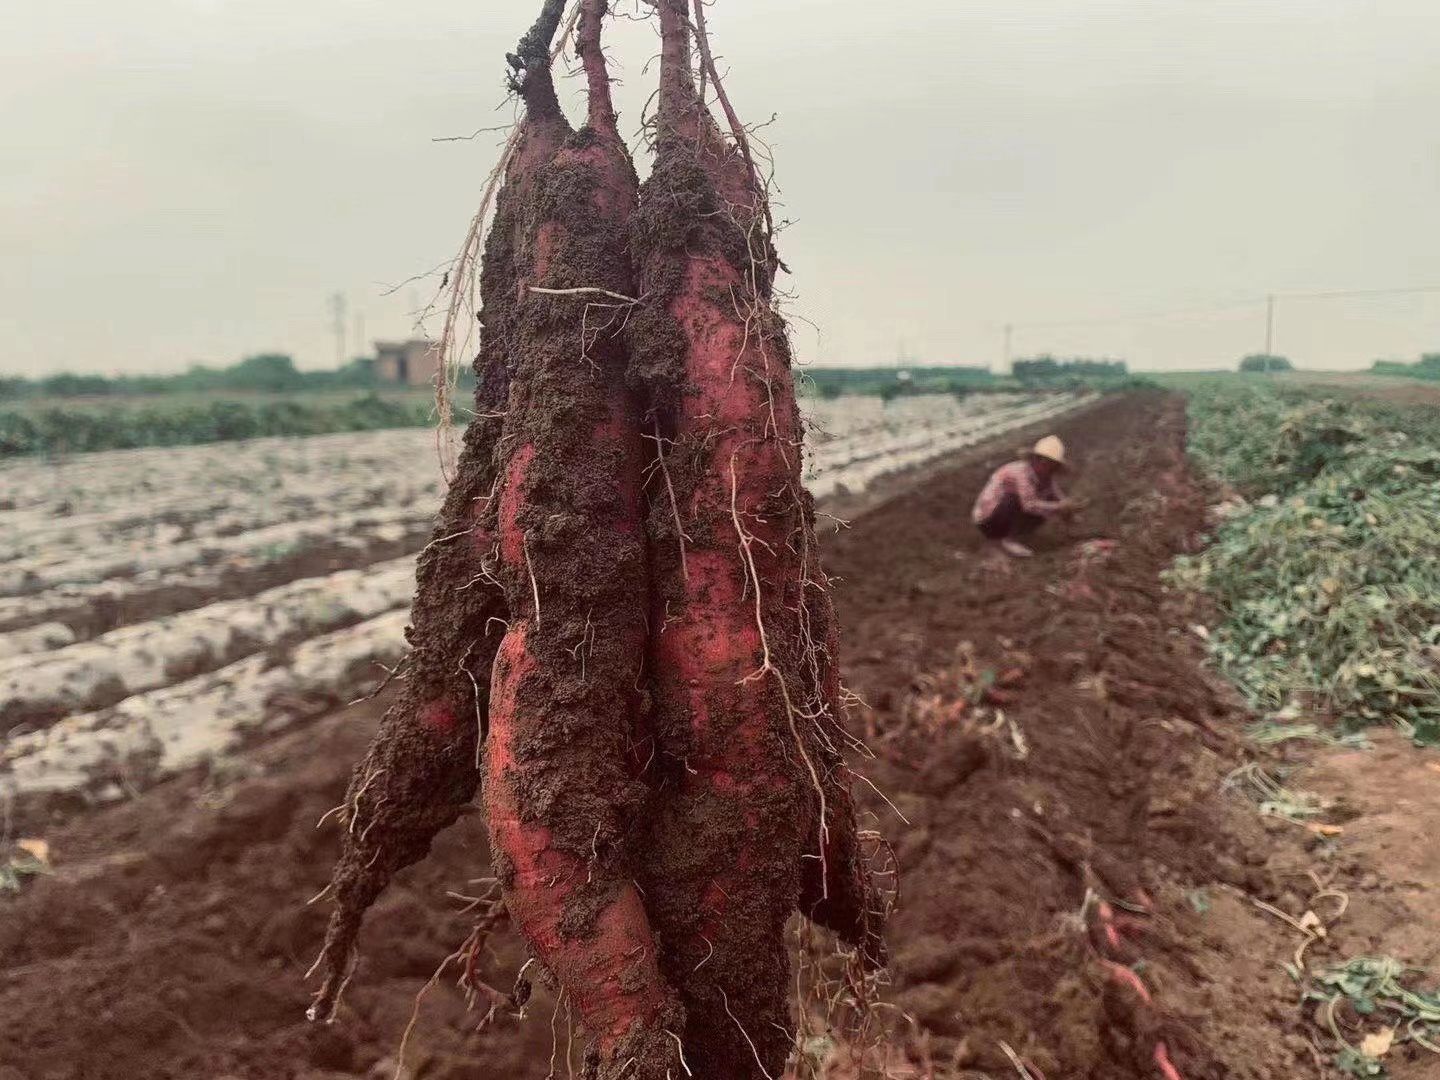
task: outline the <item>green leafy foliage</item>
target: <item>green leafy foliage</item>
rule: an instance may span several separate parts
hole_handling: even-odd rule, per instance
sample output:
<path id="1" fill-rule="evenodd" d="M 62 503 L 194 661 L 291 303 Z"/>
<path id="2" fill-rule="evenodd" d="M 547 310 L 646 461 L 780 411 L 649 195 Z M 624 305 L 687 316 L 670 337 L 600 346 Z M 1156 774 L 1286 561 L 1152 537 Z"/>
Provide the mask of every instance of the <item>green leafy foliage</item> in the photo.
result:
<path id="1" fill-rule="evenodd" d="M 0 408 L 0 458 L 29 454 L 54 454 L 221 442 L 269 436 L 298 436 L 428 425 L 434 421 L 434 403 L 427 395 L 382 396 L 373 392 L 357 397 L 332 400 L 321 397 L 292 396 L 281 400 L 250 399 L 194 401 L 157 399 L 136 406 L 122 401 L 100 405 L 56 405 L 40 408 Z"/>
<path id="2" fill-rule="evenodd" d="M 1245 496 L 1287 495 L 1309 482 L 1345 455 L 1347 448 L 1366 441 L 1377 427 L 1375 418 L 1361 413 L 1354 404 L 1313 398 L 1291 392 L 1282 393 L 1264 382 L 1206 382 L 1191 392 L 1190 452 L 1207 473 Z"/>
<path id="3" fill-rule="evenodd" d="M 1396 723 L 1420 742 L 1440 744 L 1440 561 L 1433 558 L 1435 538 L 1440 535 L 1440 426 L 1433 418 L 1359 403 L 1307 399 L 1263 387 L 1217 383 L 1191 395 L 1192 451 L 1201 466 L 1248 500 L 1236 503 L 1205 551 L 1177 562 L 1171 580 L 1210 595 L 1222 619 L 1209 640 L 1218 664 L 1258 710 L 1271 714 L 1329 716 L 1351 731 L 1376 723 Z"/>
<path id="4" fill-rule="evenodd" d="M 1424 971 L 1407 966 L 1391 956 L 1354 958 L 1314 976 L 1305 992 L 1303 1000 L 1320 1005 L 1320 1013 L 1342 1046 L 1335 1063 L 1343 1074 L 1362 1077 L 1388 1077 L 1383 1058 L 1391 1046 L 1412 1043 L 1432 1053 L 1440 1053 L 1440 986 L 1423 987 L 1423 981 L 1434 977 Z M 1346 1004 L 1367 1025 L 1379 1029 L 1357 1046 L 1347 1041 L 1336 1019 L 1338 1005 Z"/>
<path id="5" fill-rule="evenodd" d="M 1375 374 L 1392 375 L 1431 380 L 1440 380 L 1440 353 L 1430 353 L 1422 356 L 1420 360 L 1413 363 L 1391 360 L 1375 360 L 1372 370 Z"/>
<path id="6" fill-rule="evenodd" d="M 197 364 L 182 374 L 121 376 L 63 373 L 36 379 L 13 377 L 0 378 L 0 403 L 47 399 L 104 398 L 227 392 L 260 393 L 290 393 L 377 388 L 379 384 L 371 358 L 358 358 L 336 370 L 302 371 L 296 368 L 291 357 L 284 354 L 258 354 L 221 369 Z"/>

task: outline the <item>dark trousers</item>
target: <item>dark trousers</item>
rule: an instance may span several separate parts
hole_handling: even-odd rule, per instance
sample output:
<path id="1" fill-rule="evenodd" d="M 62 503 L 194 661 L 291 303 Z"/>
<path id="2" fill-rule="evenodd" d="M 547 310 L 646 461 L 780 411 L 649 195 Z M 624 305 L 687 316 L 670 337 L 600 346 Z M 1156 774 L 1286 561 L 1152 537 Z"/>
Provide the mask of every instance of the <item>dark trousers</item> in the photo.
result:
<path id="1" fill-rule="evenodd" d="M 989 516 L 978 523 L 979 530 L 989 540 L 1019 539 L 1031 535 L 1043 525 L 1046 519 L 1038 515 L 1027 513 L 1022 508 L 1018 496 L 1010 494 L 1003 499 Z"/>

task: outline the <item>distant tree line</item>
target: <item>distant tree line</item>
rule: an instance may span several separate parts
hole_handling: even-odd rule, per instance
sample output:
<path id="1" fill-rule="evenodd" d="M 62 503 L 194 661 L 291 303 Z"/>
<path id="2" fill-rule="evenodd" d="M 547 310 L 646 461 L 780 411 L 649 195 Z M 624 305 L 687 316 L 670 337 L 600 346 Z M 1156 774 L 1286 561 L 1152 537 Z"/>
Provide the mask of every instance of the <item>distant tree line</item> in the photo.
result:
<path id="1" fill-rule="evenodd" d="M 1391 360 L 1375 360 L 1372 370 L 1375 374 L 1397 375 L 1430 380 L 1440 380 L 1440 353 L 1427 353 L 1414 363 Z"/>
<path id="2" fill-rule="evenodd" d="M 63 374 L 35 379 L 0 377 L 0 458 L 28 454 L 52 454 L 217 442 L 269 436 L 305 436 L 326 433 L 428 425 L 435 420 L 435 401 L 425 393 L 381 393 L 387 385 L 376 377 L 373 359 L 357 359 L 335 371 L 299 371 L 288 354 L 261 354 L 222 369 L 195 365 L 183 374 L 167 376 L 117 376 Z M 457 423 L 467 423 L 466 396 L 474 384 L 474 373 L 465 370 L 452 412 Z"/>
<path id="3" fill-rule="evenodd" d="M 1261 353 L 1248 355 L 1241 360 L 1239 370 L 1245 373 L 1273 373 L 1294 371 L 1294 366 L 1290 360 L 1282 356 Z"/>
<path id="4" fill-rule="evenodd" d="M 64 454 L 104 450 L 199 444 L 272 436 L 308 436 L 328 433 L 429 426 L 435 422 L 435 402 L 424 396 L 364 393 L 351 397 L 273 398 L 255 395 L 245 399 L 157 397 L 111 401 L 101 408 L 92 403 L 55 403 L 0 407 L 0 458 L 31 454 Z M 467 414 L 457 407 L 452 416 L 459 425 L 468 422 Z"/>
<path id="5" fill-rule="evenodd" d="M 845 394 L 878 396 L 887 401 L 898 397 L 922 394 L 946 393 L 962 396 L 979 393 L 1011 392 L 1028 389 L 1059 390 L 1091 389 L 1118 390 L 1151 385 L 1148 380 L 1130 375 L 1125 361 L 1078 358 L 1060 359 L 1047 355 L 1015 361 L 1012 376 L 999 376 L 980 366 L 939 366 L 896 368 L 846 368 L 822 367 L 802 369 L 802 389 L 828 399 Z"/>
<path id="6" fill-rule="evenodd" d="M 0 401 L 50 397 L 61 398 L 160 395 L 164 394 L 230 392 L 279 394 L 319 390 L 376 388 L 378 383 L 372 358 L 357 358 L 338 370 L 306 371 L 297 370 L 291 357 L 284 354 L 259 354 L 227 367 L 193 366 L 183 373 L 174 375 L 131 375 L 113 376 L 63 373 L 35 379 L 19 377 L 0 377 Z"/>
<path id="7" fill-rule="evenodd" d="M 1067 382 L 1091 384 L 1127 380 L 1129 375 L 1127 362 L 1116 360 L 1079 358 L 1059 359 L 1048 354 L 1014 361 L 1012 369 L 1014 377 L 1024 385 L 1043 385 Z"/>
<path id="8" fill-rule="evenodd" d="M 997 380 L 988 368 L 973 366 L 923 366 L 902 368 L 854 368 L 818 367 L 801 369 L 801 391 L 809 390 L 826 399 L 833 399 L 844 394 L 878 396 L 885 400 L 911 394 L 950 393 L 967 393 L 995 388 Z"/>

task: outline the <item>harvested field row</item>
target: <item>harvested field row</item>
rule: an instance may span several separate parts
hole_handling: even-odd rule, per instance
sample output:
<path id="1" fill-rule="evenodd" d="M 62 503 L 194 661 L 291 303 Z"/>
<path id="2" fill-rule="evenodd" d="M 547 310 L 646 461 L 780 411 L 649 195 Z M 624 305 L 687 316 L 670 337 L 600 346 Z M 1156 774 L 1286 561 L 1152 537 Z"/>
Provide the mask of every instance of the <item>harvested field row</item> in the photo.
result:
<path id="1" fill-rule="evenodd" d="M 179 772 L 197 767 L 244 768 L 232 756 L 243 747 L 346 703 L 356 686 L 377 685 L 402 656 L 408 612 L 402 607 L 349 628 L 308 640 L 291 649 L 253 655 L 211 673 L 125 699 L 110 708 L 73 716 L 42 730 L 9 738 L 0 751 L 0 793 L 17 825 L 39 827 L 48 810 L 83 807 L 132 796 Z"/>
<path id="2" fill-rule="evenodd" d="M 144 551 L 113 550 L 85 559 L 38 564 L 16 559 L 0 569 L 12 582 L 121 575 L 0 600 L 0 731 L 55 725 L 10 742 L 0 759 L 0 786 L 19 799 L 19 811 L 138 789 L 169 772 L 173 761 L 193 764 L 194 753 L 152 753 L 173 736 L 159 734 L 187 709 L 199 754 L 234 748 L 227 732 L 258 730 L 268 694 L 293 698 L 284 650 L 315 638 L 311 652 L 325 659 L 298 678 L 306 701 L 328 705 L 364 694 L 396 657 L 395 639 L 384 632 L 331 635 L 334 630 L 407 606 L 413 582 L 413 553 L 430 535 L 431 522 L 412 511 L 360 510 L 349 521 L 303 521 Z M 859 493 L 880 478 L 978 440 L 1087 405 L 1086 395 L 929 397 L 891 403 L 818 403 L 817 416 L 852 417 L 864 435 L 835 436 L 816 460 L 835 463 L 814 482 L 824 493 Z M 315 577 L 310 574 L 348 564 L 364 568 Z M 127 459 L 141 454 L 97 455 Z"/>
<path id="3" fill-rule="evenodd" d="M 45 653 L 0 659 L 0 732 L 50 723 L 76 712 L 99 710 L 138 693 L 164 688 L 253 654 L 285 647 L 407 606 L 413 589 L 414 561 L 408 557 L 363 570 L 342 571 L 327 577 L 293 582 L 242 600 L 224 601 L 168 618 L 121 628 L 90 641 Z"/>
<path id="4" fill-rule="evenodd" d="M 850 675 L 857 693 L 874 706 L 869 733 L 877 759 L 866 772 L 904 816 L 904 824 L 877 798 L 868 808 L 896 839 L 904 898 L 890 930 L 896 943 L 894 996 L 935 1061 L 993 1076 L 1016 1071 L 1006 1047 L 1039 1076 L 1096 1078 L 1156 1076 L 1155 1054 L 1161 1043 L 1184 1077 L 1294 1077 L 1292 1054 L 1263 1045 L 1268 1035 L 1213 1037 L 1244 1014 L 1226 987 L 1211 987 L 1219 1015 L 1181 1020 L 1170 1001 L 1202 984 L 1196 949 L 1172 928 L 1187 891 L 1217 880 L 1222 860 L 1240 849 L 1259 827 L 1220 793 L 1230 747 L 1206 734 L 1230 719 L 1230 708 L 1199 670 L 1200 647 L 1173 634 L 1157 575 L 1203 525 L 1203 504 L 1186 481 L 1179 403 L 1143 397 L 1101 406 L 1066 437 L 1083 470 L 1078 488 L 1092 502 L 1074 531 L 1044 537 L 1028 566 L 980 556 L 957 508 L 935 484 L 904 513 L 869 514 L 829 546 L 829 560 L 869 615 L 849 628 Z M 1104 911 L 1131 911 L 1123 936 L 1111 942 Z M 1136 969 L 1156 1009 L 1108 965 Z M 958 486 L 967 490 L 984 479 L 985 467 L 975 467 Z M 962 547 L 959 561 L 945 559 L 946 534 Z M 892 554 L 878 567 L 871 553 L 883 543 Z"/>
<path id="5" fill-rule="evenodd" d="M 407 430 L 298 439 L 265 439 L 217 446 L 97 453 L 54 462 L 28 461 L 0 465 L 0 478 L 8 508 L 0 508 L 0 527 L 15 543 L 0 552 L 0 573 L 20 570 L 3 564 L 22 561 L 27 565 L 68 560 L 99 542 L 131 549 L 230 536 L 312 517 L 318 512 L 346 514 L 379 507 L 412 509 L 418 517 L 431 514 L 442 486 L 434 431 Z M 1062 408 L 1076 396 L 1005 394 L 958 400 L 944 395 L 926 395 L 885 404 L 875 397 L 810 402 L 807 416 L 820 435 L 812 464 L 812 477 L 849 467 L 858 455 L 876 456 L 875 437 L 909 435 L 905 450 L 918 450 L 958 431 L 987 431 L 1028 414 Z"/>
<path id="6" fill-rule="evenodd" d="M 968 522 L 969 498 L 1007 449 L 995 443 L 867 513 L 826 542 L 853 683 L 874 708 L 856 717 L 871 733 L 878 757 L 862 767 L 907 819 L 875 797 L 865 810 L 895 844 L 903 873 L 900 909 L 890 931 L 896 1017 L 881 1047 L 847 1047 L 837 1031 L 808 1044 L 835 1077 L 860 1075 L 851 1053 L 887 1064 L 864 1075 L 998 1078 L 1018 1072 L 1079 1080 L 1152 1080 L 1160 1046 L 1185 1080 L 1309 1080 L 1323 1075 L 1281 960 L 1294 952 L 1293 929 L 1256 908 L 1250 898 L 1291 909 L 1308 851 L 1300 835 L 1267 830 L 1248 804 L 1222 791 L 1221 779 L 1243 756 L 1235 733 L 1245 718 L 1201 670 L 1201 643 L 1179 623 L 1157 575 L 1203 524 L 1203 503 L 1187 480 L 1180 403 L 1156 396 L 1111 401 L 1056 425 L 1082 463 L 1077 489 L 1092 505 L 1077 531 L 1046 536 L 1028 565 L 986 559 Z M 523 1024 L 503 1016 L 481 1033 L 448 978 L 423 996 L 401 1068 L 396 1055 L 418 995 L 437 965 L 473 928 L 462 910 L 490 873 L 479 828 L 465 818 L 380 903 L 362 941 L 361 963 L 335 1027 L 307 1027 L 303 978 L 323 930 L 323 912 L 304 904 L 324 882 L 338 829 L 313 825 L 340 802 L 349 770 L 383 708 L 376 701 L 328 718 L 252 752 L 243 771 L 177 777 L 154 791 L 48 832 L 56 873 L 31 884 L 0 921 L 0 1065 L 46 1080 L 289 1076 L 299 1080 L 393 1076 L 453 1080 L 484 1074 L 533 1080 L 567 1073 L 567 1014 L 541 987 Z M 509 987 L 524 957 L 510 936 L 497 935 L 475 974 L 489 986 Z"/>

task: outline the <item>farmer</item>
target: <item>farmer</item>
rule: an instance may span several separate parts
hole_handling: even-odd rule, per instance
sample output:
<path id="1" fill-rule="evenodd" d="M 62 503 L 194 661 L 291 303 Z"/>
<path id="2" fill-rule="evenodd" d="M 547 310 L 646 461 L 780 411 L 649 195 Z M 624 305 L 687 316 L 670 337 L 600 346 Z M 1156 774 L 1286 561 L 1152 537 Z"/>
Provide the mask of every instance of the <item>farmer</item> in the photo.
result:
<path id="1" fill-rule="evenodd" d="M 1029 557 L 1034 553 L 1022 541 L 1052 517 L 1070 517 L 1076 508 L 1076 503 L 1063 495 L 1056 482 L 1059 474 L 1066 469 L 1064 444 L 1057 436 L 1049 436 L 1040 440 L 1026 457 L 1003 466 L 992 475 L 976 500 L 972 518 L 982 534 L 989 540 L 997 542 L 1003 551 L 1015 558 Z"/>

